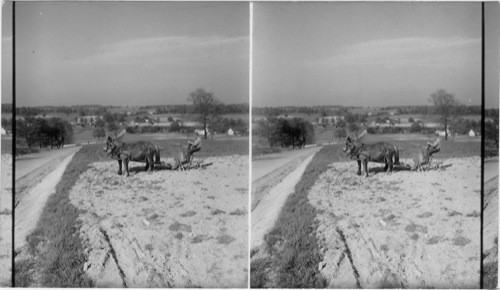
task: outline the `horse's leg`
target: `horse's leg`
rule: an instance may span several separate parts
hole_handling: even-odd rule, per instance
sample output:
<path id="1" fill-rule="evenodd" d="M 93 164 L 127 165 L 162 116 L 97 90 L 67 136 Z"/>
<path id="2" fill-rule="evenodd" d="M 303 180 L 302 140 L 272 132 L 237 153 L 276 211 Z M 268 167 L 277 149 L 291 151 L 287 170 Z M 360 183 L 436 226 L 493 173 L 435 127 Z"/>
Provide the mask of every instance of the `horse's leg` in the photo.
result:
<path id="1" fill-rule="evenodd" d="M 365 174 L 366 178 L 367 177 L 369 176 L 368 171 L 368 159 L 367 159 L 363 160 L 366 176 Z"/>
<path id="2" fill-rule="evenodd" d="M 129 177 L 129 169 L 128 165 L 129 161 L 130 160 L 127 159 L 123 160 L 123 161 L 125 168 L 126 172 L 126 176 Z"/>
<path id="3" fill-rule="evenodd" d="M 361 171 L 361 160 L 358 159 L 357 161 L 358 165 L 358 170 L 357 175 L 361 175 L 362 174 Z"/>
<path id="4" fill-rule="evenodd" d="M 122 175 L 122 160 L 120 159 L 118 159 L 119 168 L 118 175 Z"/>
<path id="5" fill-rule="evenodd" d="M 154 167 L 153 157 L 151 153 L 147 158 L 147 165 L 149 165 L 149 167 L 148 172 L 149 172 L 153 171 Z"/>
<path id="6" fill-rule="evenodd" d="M 386 172 L 388 173 L 392 171 L 392 158 L 390 155 L 385 158 L 386 159 L 386 163 L 385 168 Z"/>

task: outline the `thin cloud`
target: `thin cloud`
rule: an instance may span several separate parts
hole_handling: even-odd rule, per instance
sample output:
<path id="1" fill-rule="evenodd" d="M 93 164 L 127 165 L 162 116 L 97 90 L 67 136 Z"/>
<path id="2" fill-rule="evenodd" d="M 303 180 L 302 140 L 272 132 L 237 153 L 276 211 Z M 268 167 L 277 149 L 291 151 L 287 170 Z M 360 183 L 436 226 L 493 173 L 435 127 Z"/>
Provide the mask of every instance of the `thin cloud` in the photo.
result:
<path id="1" fill-rule="evenodd" d="M 333 56 L 325 59 L 312 61 L 306 64 L 311 65 L 344 66 L 383 65 L 391 67 L 404 66 L 457 66 L 469 63 L 476 63 L 480 61 L 481 52 L 480 39 L 448 38 L 444 39 L 438 38 L 403 38 L 401 39 L 390 39 L 365 42 L 353 45 L 343 47 Z"/>
<path id="2" fill-rule="evenodd" d="M 191 64 L 203 64 L 216 62 L 233 60 L 239 58 L 248 57 L 248 49 L 249 37 L 242 37 L 226 38 L 217 36 L 211 37 L 195 37 L 174 36 L 170 37 L 161 37 L 137 39 L 129 40 L 105 45 L 101 46 L 99 52 L 87 57 L 73 60 L 70 64 L 87 66 L 113 64 L 135 64 L 139 63 L 149 65 L 163 65 L 172 64 L 176 65 Z"/>

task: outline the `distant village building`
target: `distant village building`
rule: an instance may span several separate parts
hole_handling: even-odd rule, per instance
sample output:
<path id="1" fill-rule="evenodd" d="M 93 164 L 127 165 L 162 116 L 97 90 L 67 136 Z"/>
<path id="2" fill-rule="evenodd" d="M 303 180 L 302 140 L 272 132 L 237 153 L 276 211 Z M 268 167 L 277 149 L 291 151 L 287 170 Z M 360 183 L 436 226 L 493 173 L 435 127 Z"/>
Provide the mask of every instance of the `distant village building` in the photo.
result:
<path id="1" fill-rule="evenodd" d="M 437 130 L 436 129 L 435 134 L 441 137 L 445 137 L 446 136 L 445 130 Z M 448 134 L 446 135 L 450 136 L 451 136 L 451 130 L 448 129 L 447 132 Z"/>
<path id="2" fill-rule="evenodd" d="M 5 129 L 3 128 L 1 128 L 1 135 L 6 135 L 7 133 Z"/>
<path id="3" fill-rule="evenodd" d="M 205 135 L 205 131 L 202 129 L 195 129 L 194 132 L 198 134 L 203 136 Z M 206 132 L 208 136 L 210 133 L 210 132 L 208 128 L 207 128 Z"/>
<path id="4" fill-rule="evenodd" d="M 99 119 L 103 119 L 103 117 L 102 116 L 92 115 L 90 116 L 86 116 L 76 117 L 76 124 L 81 125 L 79 124 L 85 123 L 89 123 L 94 122 L 94 123 Z"/>
<path id="5" fill-rule="evenodd" d="M 235 133 L 231 127 L 227 132 L 227 135 L 230 136 L 234 136 L 235 134 Z"/>
<path id="6" fill-rule="evenodd" d="M 471 137 L 476 137 L 477 136 L 474 130 L 472 129 L 471 129 L 468 134 L 470 138 Z"/>

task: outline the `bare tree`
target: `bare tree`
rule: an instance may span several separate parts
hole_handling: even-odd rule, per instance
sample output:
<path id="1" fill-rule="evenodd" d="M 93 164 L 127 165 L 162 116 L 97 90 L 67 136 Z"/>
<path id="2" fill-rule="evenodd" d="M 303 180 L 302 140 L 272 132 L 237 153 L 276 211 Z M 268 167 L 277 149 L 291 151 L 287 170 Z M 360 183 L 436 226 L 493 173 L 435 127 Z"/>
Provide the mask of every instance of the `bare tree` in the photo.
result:
<path id="1" fill-rule="evenodd" d="M 217 113 L 217 109 L 220 103 L 214 96 L 213 92 L 208 92 L 201 88 L 198 88 L 193 92 L 189 94 L 188 100 L 193 103 L 194 107 L 194 111 L 200 115 L 200 121 L 202 122 L 204 130 L 204 138 L 207 139 L 207 125 L 210 121 L 214 119 Z"/>
<path id="2" fill-rule="evenodd" d="M 441 120 L 444 124 L 445 136 L 445 140 L 448 140 L 448 127 L 452 120 L 451 120 L 460 104 L 455 98 L 454 94 L 448 93 L 444 89 L 440 89 L 432 94 L 428 100 L 431 103 L 435 106 L 436 112 L 441 116 Z"/>

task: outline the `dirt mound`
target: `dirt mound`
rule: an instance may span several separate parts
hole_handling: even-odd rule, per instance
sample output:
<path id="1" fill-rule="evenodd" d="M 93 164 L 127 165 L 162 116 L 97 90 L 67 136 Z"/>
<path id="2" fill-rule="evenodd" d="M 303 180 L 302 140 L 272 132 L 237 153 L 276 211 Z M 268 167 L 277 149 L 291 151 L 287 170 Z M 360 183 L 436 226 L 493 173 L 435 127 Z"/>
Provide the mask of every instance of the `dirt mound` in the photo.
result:
<path id="1" fill-rule="evenodd" d="M 80 178 L 70 194 L 71 202 L 83 211 L 80 217 L 82 224 L 80 235 L 86 246 L 89 258 L 85 266 L 87 274 L 94 280 L 97 287 L 224 287 L 247 287 L 248 235 L 248 156 L 209 157 L 206 161 L 214 164 L 206 169 L 183 172 L 173 171 L 156 171 L 150 174 L 144 172 L 132 173 L 129 178 L 117 175 L 117 161 L 94 163 Z"/>
<path id="2" fill-rule="evenodd" d="M 317 217 L 318 225 L 317 236 L 325 259 L 319 265 L 322 274 L 329 280 L 329 287 L 344 288 L 356 287 L 371 288 L 479 288 L 480 235 L 480 157 L 470 157 L 461 159 L 455 158 L 446 159 L 444 163 L 453 165 L 445 169 L 422 172 L 401 171 L 388 174 L 377 170 L 368 178 L 356 176 L 357 166 L 354 162 L 334 163 L 329 170 L 319 178 L 309 195 L 310 201 L 321 213 Z"/>
<path id="3" fill-rule="evenodd" d="M 12 155 L 8 154 L 1 154 L 1 181 L 0 210 L 0 287 L 11 287 L 12 246 Z"/>

